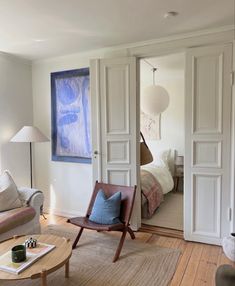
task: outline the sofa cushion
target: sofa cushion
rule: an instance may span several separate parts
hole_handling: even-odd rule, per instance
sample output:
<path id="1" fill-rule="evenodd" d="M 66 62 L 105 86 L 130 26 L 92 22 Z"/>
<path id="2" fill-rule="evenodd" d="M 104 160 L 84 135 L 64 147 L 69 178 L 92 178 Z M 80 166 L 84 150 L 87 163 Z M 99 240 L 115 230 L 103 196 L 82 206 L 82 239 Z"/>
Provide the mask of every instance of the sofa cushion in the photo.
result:
<path id="1" fill-rule="evenodd" d="M 32 207 L 20 207 L 22 208 L 18 208 L 2 212 L 0 212 L 0 234 L 4 233 L 15 228 L 16 227 L 24 224 L 28 222 L 34 218 L 36 214 L 36 212 L 34 208 Z"/>
<path id="2" fill-rule="evenodd" d="M 19 197 L 19 194 L 17 190 L 17 187 L 12 178 L 8 172 L 9 171 L 4 171 L 2 175 L 0 177 L 0 212 L 3 211 L 21 207 L 22 205 L 22 203 Z"/>

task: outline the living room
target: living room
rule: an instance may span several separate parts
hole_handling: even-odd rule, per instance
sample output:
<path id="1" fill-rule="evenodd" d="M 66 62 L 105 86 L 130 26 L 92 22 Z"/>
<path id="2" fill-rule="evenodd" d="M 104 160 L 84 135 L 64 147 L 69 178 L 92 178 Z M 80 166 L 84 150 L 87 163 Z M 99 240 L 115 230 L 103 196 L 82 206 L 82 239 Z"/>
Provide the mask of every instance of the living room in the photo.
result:
<path id="1" fill-rule="evenodd" d="M 234 69 L 234 2 L 230 0 L 225 3 L 221 1 L 175 1 L 173 5 L 171 1 L 129 1 L 125 2 L 107 1 L 70 1 L 16 1 L 10 0 L 0 2 L 0 170 L 1 174 L 8 170 L 17 187 L 31 187 L 30 164 L 32 158 L 32 186 L 43 193 L 43 213 L 47 219 L 40 217 L 42 233 L 67 237 L 73 243 L 79 228 L 66 222 L 69 218 L 85 216 L 90 201 L 96 180 L 119 185 L 137 186 L 134 206 L 130 223 L 138 242 L 149 246 L 166 250 L 162 257 L 167 257 L 166 271 L 152 265 L 148 268 L 155 274 L 153 281 L 141 272 L 137 282 L 134 278 L 141 267 L 139 255 L 130 257 L 136 246 L 128 235 L 118 261 L 111 263 L 121 234 L 108 234 L 98 233 L 91 237 L 92 249 L 85 248 L 90 232 L 85 231 L 81 238 L 85 237 L 84 247 L 74 249 L 70 264 L 71 268 L 70 278 L 64 278 L 64 273 L 59 270 L 58 285 L 200 285 L 214 283 L 216 270 L 222 264 L 229 264 L 234 266 L 234 262 L 226 257 L 221 247 L 222 239 L 235 231 L 234 197 L 234 118 L 233 101 L 228 101 L 224 94 L 229 94 L 235 88 L 230 83 L 231 73 Z M 184 159 L 184 233 L 173 233 L 164 229 L 142 232 L 141 225 L 140 148 L 139 124 L 140 100 L 138 65 L 141 59 L 164 56 L 179 53 L 186 55 L 185 94 L 189 99 L 185 106 L 185 128 L 186 140 Z M 90 111 L 92 146 L 91 163 L 78 162 L 53 159 L 53 100 L 51 80 L 53 74 L 79 70 L 89 68 L 90 78 Z M 102 100 L 105 93 L 105 70 L 113 81 L 119 66 L 130 71 L 126 78 L 131 90 L 127 101 L 110 97 L 115 104 L 108 109 Z M 196 102 L 199 109 L 192 110 L 192 86 L 199 83 L 194 81 L 191 64 L 195 58 L 194 67 L 198 64 L 198 76 L 208 82 L 214 82 L 216 98 L 209 97 L 202 102 L 206 108 L 206 112 L 200 104 L 202 97 Z M 35 126 L 47 137 L 49 141 L 32 143 L 32 157 L 30 157 L 29 143 L 9 142 L 25 126 Z M 107 137 L 104 131 L 105 119 L 104 114 L 110 117 L 110 121 L 118 125 L 125 117 L 131 131 L 131 135 L 125 130 L 119 133 L 111 132 Z M 110 167 L 105 157 L 107 140 L 122 142 L 122 145 L 109 146 L 118 153 Z M 90 271 L 91 261 L 86 260 L 87 269 L 79 264 L 86 258 L 86 250 L 88 256 L 99 262 L 100 267 L 94 268 L 95 276 Z M 0 282 L 4 285 L 37 285 L 39 279 L 20 282 Z M 220 96 L 220 88 L 208 75 L 214 73 L 220 80 L 223 74 L 223 91 Z M 121 74 L 113 86 L 121 93 L 124 89 Z M 133 280 L 132 284 L 128 279 L 128 271 L 124 270 L 124 263 L 129 270 L 136 259 L 136 263 L 129 275 Z M 191 132 L 192 120 L 192 112 L 196 117 L 195 130 L 195 134 Z M 108 251 L 104 250 L 104 256 L 100 256 L 95 252 L 105 247 L 106 243 Z M 207 123 L 203 121 L 203 113 L 212 114 Z M 211 89 L 203 82 L 199 87 L 205 92 Z M 56 273 L 48 275 L 48 285 L 52 283 Z M 104 270 L 106 266 L 109 273 L 115 273 L 113 280 Z M 126 157 L 129 163 L 115 161 Z M 111 84 L 110 91 L 117 96 Z M 103 270 L 105 280 L 100 278 Z M 210 133 L 204 126 L 212 128 Z M 204 196 L 205 189 L 211 190 Z M 154 264 L 161 265 L 162 259 Z M 81 250 L 81 258 L 76 256 Z M 80 272 L 74 275 L 75 268 Z M 233 285 L 224 283 L 215 285 Z M 86 270 L 90 277 L 85 277 Z M 115 117 L 116 110 L 120 115 Z M 119 259 L 121 264 L 118 272 Z M 130 105 L 123 105 L 128 101 Z"/>

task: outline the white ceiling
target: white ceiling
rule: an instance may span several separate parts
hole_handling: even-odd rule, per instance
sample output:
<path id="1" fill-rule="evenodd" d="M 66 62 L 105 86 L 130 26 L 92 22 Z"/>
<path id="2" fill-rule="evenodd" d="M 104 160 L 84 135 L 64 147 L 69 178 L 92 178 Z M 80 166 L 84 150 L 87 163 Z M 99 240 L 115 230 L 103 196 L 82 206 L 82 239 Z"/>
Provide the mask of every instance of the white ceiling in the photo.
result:
<path id="1" fill-rule="evenodd" d="M 173 54 L 165 56 L 152 58 L 148 58 L 140 60 L 140 70 L 141 88 L 144 88 L 145 86 L 152 85 L 153 81 L 153 76 L 152 67 L 158 68 L 155 74 L 155 81 L 157 85 L 160 80 L 160 84 L 161 83 L 165 81 L 168 82 L 169 80 L 184 79 L 185 61 L 185 57 L 184 53 L 176 53 L 178 54 Z"/>
<path id="2" fill-rule="evenodd" d="M 106 47 L 154 39 L 171 35 L 203 29 L 220 27 L 233 24 L 233 0 L 120 0 L 0 0 L 0 51 L 15 54 L 28 59 L 38 59 L 62 55 Z M 162 16 L 168 11 L 176 11 L 180 13 L 177 17 L 166 19 Z"/>

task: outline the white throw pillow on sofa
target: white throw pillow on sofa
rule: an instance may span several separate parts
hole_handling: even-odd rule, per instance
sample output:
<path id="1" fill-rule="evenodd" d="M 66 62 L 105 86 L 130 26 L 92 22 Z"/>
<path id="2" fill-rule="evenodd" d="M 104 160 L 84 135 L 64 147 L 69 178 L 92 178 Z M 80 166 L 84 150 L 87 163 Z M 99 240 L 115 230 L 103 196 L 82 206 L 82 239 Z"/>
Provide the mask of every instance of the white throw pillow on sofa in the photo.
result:
<path id="1" fill-rule="evenodd" d="M 4 171 L 2 175 L 0 175 L 0 212 L 8 210 L 17 208 L 22 206 L 22 203 L 20 199 L 19 198 L 17 187 L 11 176 L 8 172 L 9 171 Z"/>

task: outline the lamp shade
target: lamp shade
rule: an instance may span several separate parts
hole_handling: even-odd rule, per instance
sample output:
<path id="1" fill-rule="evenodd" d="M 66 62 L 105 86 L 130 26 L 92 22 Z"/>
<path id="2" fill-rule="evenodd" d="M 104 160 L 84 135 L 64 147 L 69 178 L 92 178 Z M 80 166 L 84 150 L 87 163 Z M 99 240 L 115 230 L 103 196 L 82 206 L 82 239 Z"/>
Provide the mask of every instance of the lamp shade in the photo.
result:
<path id="1" fill-rule="evenodd" d="M 13 142 L 42 142 L 49 141 L 49 140 L 37 127 L 31 126 L 25 126 L 17 132 L 14 137 L 12 137 L 10 141 Z"/>
<path id="2" fill-rule="evenodd" d="M 183 166 L 184 164 L 184 156 L 176 156 L 175 163 L 176 166 Z"/>
<path id="3" fill-rule="evenodd" d="M 162 87 L 158 85 L 152 85 L 145 88 L 144 87 L 141 105 L 141 108 L 145 114 L 156 115 L 161 113 L 165 111 L 169 104 L 169 97 L 168 93 L 165 88 Z"/>
<path id="4" fill-rule="evenodd" d="M 153 161 L 153 157 L 149 149 L 145 143 L 143 142 L 141 142 L 140 149 L 140 164 L 141 166 L 144 165 L 151 163 Z"/>
<path id="5" fill-rule="evenodd" d="M 153 161 L 153 157 L 152 154 L 147 145 L 144 137 L 141 131 L 140 134 L 143 141 L 141 142 L 140 143 L 140 165 L 145 165 L 151 163 Z"/>

